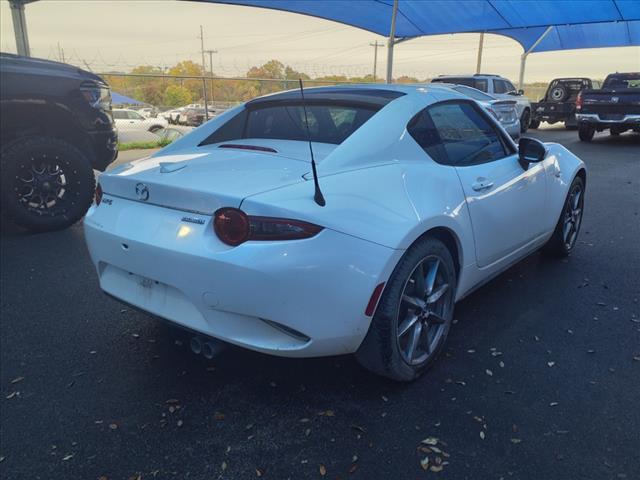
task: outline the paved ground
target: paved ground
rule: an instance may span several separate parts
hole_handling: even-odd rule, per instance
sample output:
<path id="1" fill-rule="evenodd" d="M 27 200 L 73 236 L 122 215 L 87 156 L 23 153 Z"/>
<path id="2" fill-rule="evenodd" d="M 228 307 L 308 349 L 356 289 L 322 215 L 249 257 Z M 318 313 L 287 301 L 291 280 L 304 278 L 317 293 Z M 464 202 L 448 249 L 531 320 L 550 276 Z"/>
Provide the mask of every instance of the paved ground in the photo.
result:
<path id="1" fill-rule="evenodd" d="M 2 231 L 1 393 L 0 476 L 5 479 L 174 479 L 321 478 L 402 479 L 421 478 L 476 479 L 640 479 L 640 360 L 640 282 L 637 270 L 640 263 L 640 136 L 600 137 L 591 145 L 577 143 L 577 133 L 549 129 L 535 134 L 547 140 L 559 140 L 584 158 L 590 169 L 586 212 L 580 244 L 572 258 L 558 263 L 535 254 L 459 304 L 447 351 L 428 376 L 410 385 L 398 385 L 364 372 L 351 357 L 305 360 L 278 359 L 232 348 L 211 363 L 191 354 L 180 334 L 150 317 L 124 308 L 100 293 L 79 226 L 55 234 L 27 235 L 5 224 Z M 421 471 L 419 445 L 427 437 L 437 437 L 447 465 L 440 474 Z"/>

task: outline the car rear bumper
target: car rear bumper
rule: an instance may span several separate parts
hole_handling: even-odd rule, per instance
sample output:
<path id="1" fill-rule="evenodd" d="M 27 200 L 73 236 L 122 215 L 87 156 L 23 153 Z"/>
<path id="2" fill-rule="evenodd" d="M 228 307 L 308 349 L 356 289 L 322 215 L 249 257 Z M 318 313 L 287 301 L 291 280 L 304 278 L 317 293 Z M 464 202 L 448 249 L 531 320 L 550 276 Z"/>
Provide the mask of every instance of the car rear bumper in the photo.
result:
<path id="1" fill-rule="evenodd" d="M 283 356 L 304 357 L 352 353 L 356 351 L 367 332 L 370 322 L 364 311 L 376 285 L 386 279 L 402 252 L 327 229 L 311 239 L 281 242 L 249 242 L 234 248 L 223 246 L 211 228 L 211 218 L 104 195 L 102 205 L 90 209 L 84 221 L 85 235 L 91 257 L 99 276 L 100 286 L 106 293 L 138 308 L 197 332 L 257 351 Z M 197 216 L 204 224 L 191 224 Z"/>
<path id="2" fill-rule="evenodd" d="M 640 125 L 640 114 L 631 114 L 615 116 L 603 116 L 599 114 L 586 114 L 582 113 L 580 114 L 576 114 L 576 119 L 580 122 L 598 124 L 614 125 L 627 124 L 631 127 Z"/>
<path id="3" fill-rule="evenodd" d="M 118 150 L 118 135 L 116 130 L 97 131 L 89 132 L 90 142 L 91 142 L 93 155 L 91 159 L 90 158 L 92 166 L 95 170 L 104 171 L 108 165 L 112 163 L 117 158 Z"/>

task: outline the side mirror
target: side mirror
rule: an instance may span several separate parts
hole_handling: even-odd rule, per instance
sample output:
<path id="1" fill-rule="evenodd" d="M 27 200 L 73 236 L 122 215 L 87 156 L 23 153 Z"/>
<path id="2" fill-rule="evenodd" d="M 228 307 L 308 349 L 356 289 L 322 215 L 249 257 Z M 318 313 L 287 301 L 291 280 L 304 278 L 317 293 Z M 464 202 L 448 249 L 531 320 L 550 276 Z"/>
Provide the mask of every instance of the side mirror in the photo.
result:
<path id="1" fill-rule="evenodd" d="M 517 93 L 519 96 L 523 96 L 525 92 L 524 91 L 523 89 L 519 89 L 518 88 Z"/>
<path id="2" fill-rule="evenodd" d="M 536 139 L 524 137 L 519 139 L 518 150 L 519 162 L 523 169 L 527 170 L 530 163 L 537 163 L 544 160 L 546 153 L 546 148 L 544 144 Z"/>

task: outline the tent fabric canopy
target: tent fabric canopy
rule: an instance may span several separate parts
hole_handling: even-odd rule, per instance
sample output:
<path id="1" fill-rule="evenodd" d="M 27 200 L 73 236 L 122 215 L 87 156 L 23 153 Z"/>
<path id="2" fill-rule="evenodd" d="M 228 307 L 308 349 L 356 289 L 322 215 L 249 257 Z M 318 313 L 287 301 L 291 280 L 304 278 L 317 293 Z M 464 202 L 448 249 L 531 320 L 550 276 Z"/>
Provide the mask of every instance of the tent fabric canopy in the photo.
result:
<path id="1" fill-rule="evenodd" d="M 118 93 L 112 91 L 111 94 L 112 100 L 112 104 L 117 105 L 144 105 L 144 103 L 134 99 Z"/>
<path id="2" fill-rule="evenodd" d="M 399 0 L 395 29 L 395 37 L 405 39 L 427 35 L 480 32 L 491 33 L 508 36 L 521 44 L 525 52 L 531 47 L 550 25 L 556 27 L 534 48 L 536 52 L 557 50 L 640 45 L 640 1 L 636 0 Z M 342 23 L 367 30 L 385 36 L 389 35 L 394 0 L 195 0 L 205 2 L 259 7 L 299 13 Z"/>

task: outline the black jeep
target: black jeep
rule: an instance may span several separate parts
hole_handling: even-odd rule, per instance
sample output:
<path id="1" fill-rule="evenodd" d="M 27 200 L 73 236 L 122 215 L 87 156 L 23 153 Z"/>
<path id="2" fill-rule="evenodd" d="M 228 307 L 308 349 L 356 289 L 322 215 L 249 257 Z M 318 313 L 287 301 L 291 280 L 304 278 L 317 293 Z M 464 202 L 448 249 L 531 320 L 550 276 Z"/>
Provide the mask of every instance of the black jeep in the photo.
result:
<path id="1" fill-rule="evenodd" d="M 91 73 L 66 64 L 0 53 L 0 111 L 2 118 L 0 129 L 1 197 L 3 210 L 18 224 L 34 231 L 44 231 L 65 228 L 82 218 L 92 201 L 95 188 L 94 169 L 102 171 L 117 157 L 117 135 L 111 112 L 111 96 L 109 87 L 101 78 Z"/>
<path id="2" fill-rule="evenodd" d="M 600 88 L 599 82 L 586 78 L 559 78 L 551 81 L 543 98 L 538 102 L 532 104 L 532 116 L 530 128 L 537 129 L 542 121 L 552 124 L 559 122 L 564 122 L 566 129 L 577 128 L 577 122 L 575 116 L 576 99 L 582 90 Z"/>

